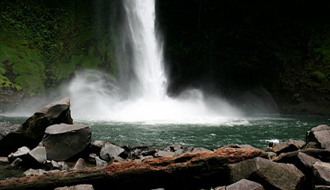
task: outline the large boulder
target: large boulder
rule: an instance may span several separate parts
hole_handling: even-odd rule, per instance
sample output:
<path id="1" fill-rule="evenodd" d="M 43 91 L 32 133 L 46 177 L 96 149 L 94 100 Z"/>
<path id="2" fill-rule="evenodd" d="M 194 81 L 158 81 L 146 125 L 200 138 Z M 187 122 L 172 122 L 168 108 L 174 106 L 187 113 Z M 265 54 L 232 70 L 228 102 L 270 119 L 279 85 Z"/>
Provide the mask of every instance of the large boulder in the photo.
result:
<path id="1" fill-rule="evenodd" d="M 72 117 L 71 119 L 70 103 L 70 99 L 69 101 L 68 97 L 57 102 L 47 105 L 37 112 L 23 123 L 19 130 L 19 132 L 23 133 L 33 139 L 39 142 L 40 142 L 44 134 L 45 129 L 50 125 L 63 123 L 72 124 L 73 122 Z"/>
<path id="2" fill-rule="evenodd" d="M 63 123 L 72 124 L 73 122 L 70 111 L 70 101 L 67 97 L 57 102 L 47 105 L 40 110 L 36 112 L 21 125 L 14 125 L 6 123 L 0 124 L 0 155 L 5 156 L 23 146 L 28 146 L 26 147 L 32 148 L 36 147 L 41 140 L 44 134 L 45 129 L 50 125 Z"/>
<path id="3" fill-rule="evenodd" d="M 318 126 L 313 128 L 309 131 L 307 131 L 306 136 L 306 142 L 309 143 L 318 143 L 316 144 L 320 147 L 318 148 L 329 149 L 330 147 L 330 127 L 326 125 L 320 125 Z"/>
<path id="4" fill-rule="evenodd" d="M 306 143 L 304 141 L 298 140 L 294 140 L 290 139 L 285 142 L 274 147 L 273 148 L 272 150 L 277 154 L 279 155 L 280 154 L 286 152 L 290 152 L 298 150 L 302 148 Z"/>
<path id="5" fill-rule="evenodd" d="M 314 183 L 314 170 L 313 166 L 316 162 L 320 162 L 322 161 L 309 155 L 303 152 L 297 151 L 296 152 L 286 153 L 282 153 L 280 156 L 275 159 L 277 162 L 288 163 L 294 164 L 298 169 L 304 173 L 306 180 L 305 189 L 313 189 Z"/>
<path id="6" fill-rule="evenodd" d="M 19 134 L 16 132 L 20 126 L 20 125 L 7 122 L 0 122 L 0 156 L 8 156 L 8 155 L 24 145 L 25 140 L 28 140 L 29 138 Z"/>
<path id="7" fill-rule="evenodd" d="M 42 140 L 42 144 L 46 147 L 47 158 L 50 160 L 61 161 L 65 161 L 76 156 L 81 156 L 81 154 L 87 153 L 86 150 L 90 147 L 91 141 L 91 131 L 89 126 L 81 124 L 58 124 L 50 126 L 46 129 L 45 134 Z"/>
<path id="8" fill-rule="evenodd" d="M 122 148 L 113 144 L 108 142 L 102 148 L 100 152 L 100 158 L 108 162 L 111 162 L 118 159 L 120 160 L 120 155 L 125 152 L 125 149 Z"/>
<path id="9" fill-rule="evenodd" d="M 264 158 L 259 157 L 252 159 L 248 160 L 234 164 L 230 164 L 229 167 L 230 182 L 233 183 L 238 181 L 242 179 L 249 179 L 256 182 L 262 184 L 265 189 L 274 189 L 289 190 L 293 190 L 300 189 L 304 179 L 304 174 L 295 167 L 294 165 L 290 164 L 276 163 Z"/>
<path id="10" fill-rule="evenodd" d="M 314 172 L 315 176 L 315 180 L 316 184 L 323 185 L 330 185 L 330 163 L 320 162 L 316 162 L 313 166 L 315 171 Z"/>

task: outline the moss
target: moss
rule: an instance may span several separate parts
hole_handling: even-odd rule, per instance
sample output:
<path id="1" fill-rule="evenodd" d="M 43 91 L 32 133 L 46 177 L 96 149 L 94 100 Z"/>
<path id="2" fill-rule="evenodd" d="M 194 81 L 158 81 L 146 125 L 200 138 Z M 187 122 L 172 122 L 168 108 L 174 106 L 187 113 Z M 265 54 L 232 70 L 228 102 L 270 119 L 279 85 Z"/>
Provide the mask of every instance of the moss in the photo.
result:
<path id="1" fill-rule="evenodd" d="M 327 77 L 326 79 L 326 74 L 320 71 L 315 71 L 311 73 L 311 76 L 315 81 L 320 82 L 326 81 Z"/>
<path id="2" fill-rule="evenodd" d="M 0 54 L 2 65 L 1 70 L 1 75 L 2 87 L 14 87 L 17 91 L 22 89 L 27 92 L 32 93 L 44 92 L 44 87 L 43 83 L 46 77 L 44 74 L 44 66 L 40 58 L 40 56 L 36 49 L 30 49 L 23 46 L 14 47 L 10 47 L 0 43 Z M 6 63 L 7 71 L 4 66 L 4 62 Z"/>

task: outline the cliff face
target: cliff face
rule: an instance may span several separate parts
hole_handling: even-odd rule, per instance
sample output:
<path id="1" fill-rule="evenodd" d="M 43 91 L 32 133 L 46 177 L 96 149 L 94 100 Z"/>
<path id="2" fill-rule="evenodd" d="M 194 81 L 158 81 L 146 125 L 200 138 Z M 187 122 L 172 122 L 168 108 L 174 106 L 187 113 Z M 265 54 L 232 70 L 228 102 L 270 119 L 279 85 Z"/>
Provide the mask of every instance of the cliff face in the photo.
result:
<path id="1" fill-rule="evenodd" d="M 52 0 L 48 1 L 30 0 L 26 1 L 18 0 L 5 0 L 0 2 L 0 28 L 1 32 L 0 39 L 0 99 L 1 107 L 8 103 L 10 104 L 19 102 L 23 98 L 29 98 L 50 92 L 62 82 L 70 79 L 76 70 L 85 68 L 94 69 L 101 69 L 112 74 L 116 74 L 116 68 L 114 64 L 112 40 L 110 33 L 110 27 L 111 22 L 108 14 L 111 2 L 101 1 L 91 1 L 87 0 L 81 1 L 56 1 Z"/>
<path id="2" fill-rule="evenodd" d="M 188 86 L 200 87 L 211 86 L 210 90 L 232 99 L 239 104 L 244 104 L 244 99 L 241 95 L 257 88 L 264 88 L 271 93 L 281 112 L 302 113 L 320 113 L 329 114 L 330 96 L 330 62 L 330 28 L 329 15 L 326 9 L 330 3 L 326 1 L 283 1 L 269 2 L 257 0 L 251 1 L 183 0 L 179 1 L 170 0 L 166 1 L 158 1 L 159 26 L 162 31 L 166 44 L 165 49 L 171 80 L 170 93 L 176 93 Z"/>
<path id="3" fill-rule="evenodd" d="M 309 112 L 326 114 L 330 112 L 330 63 L 330 16 L 327 12 L 328 1 L 285 1 L 267 2 L 259 0 L 250 1 L 236 0 L 157 0 L 157 9 L 158 27 L 161 32 L 159 37 L 164 38 L 166 65 L 169 72 L 170 84 L 168 93 L 174 96 L 188 87 L 200 88 L 230 99 L 234 103 L 242 105 L 246 104 L 245 95 L 252 92 L 256 98 L 261 98 L 268 90 L 279 107 L 279 111 L 296 113 Z M 119 27 L 115 24 L 120 18 L 117 13 L 118 0 L 49 1 L 31 0 L 2 0 L 0 4 L 0 28 L 2 32 L 0 36 L 0 104 L 15 103 L 25 97 L 31 97 L 49 92 L 62 82 L 70 79 L 76 70 L 85 68 L 100 69 L 114 75 L 117 71 L 116 67 L 114 44 L 116 37 L 113 32 Z"/>

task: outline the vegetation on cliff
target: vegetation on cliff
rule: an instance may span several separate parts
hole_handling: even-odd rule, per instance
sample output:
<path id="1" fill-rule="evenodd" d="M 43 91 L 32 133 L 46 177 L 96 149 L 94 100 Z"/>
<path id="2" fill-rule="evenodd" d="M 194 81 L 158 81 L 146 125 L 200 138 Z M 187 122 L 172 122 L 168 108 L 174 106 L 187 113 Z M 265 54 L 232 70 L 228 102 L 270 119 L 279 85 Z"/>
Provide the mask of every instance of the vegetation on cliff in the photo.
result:
<path id="1" fill-rule="evenodd" d="M 77 69 L 86 68 L 98 69 L 99 68 L 108 72 L 115 73 L 115 67 L 110 63 L 113 63 L 113 53 L 111 43 L 112 40 L 109 31 L 108 24 L 103 23 L 110 21 L 102 18 L 101 13 L 96 14 L 93 7 L 97 5 L 91 1 L 50 1 L 30 0 L 26 1 L 18 0 L 13 1 L 5 0 L 0 2 L 0 28 L 1 32 L 0 41 L 0 89 L 1 87 L 0 99 L 9 98 L 13 92 L 21 91 L 24 95 L 31 96 L 47 92 L 47 90 L 58 85 L 63 81 L 69 79 Z"/>

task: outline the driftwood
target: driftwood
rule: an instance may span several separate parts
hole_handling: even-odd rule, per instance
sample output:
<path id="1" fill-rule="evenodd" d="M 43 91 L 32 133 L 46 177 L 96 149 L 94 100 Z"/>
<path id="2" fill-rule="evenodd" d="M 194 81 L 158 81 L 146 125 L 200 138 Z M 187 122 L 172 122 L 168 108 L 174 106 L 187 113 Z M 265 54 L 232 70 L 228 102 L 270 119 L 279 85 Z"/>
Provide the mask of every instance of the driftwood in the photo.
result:
<path id="1" fill-rule="evenodd" d="M 103 168 L 88 168 L 76 171 L 66 172 L 49 173 L 44 175 L 10 179 L 0 181 L 0 189 L 12 190 L 21 189 L 31 189 L 35 190 L 42 189 L 53 189 L 57 187 L 68 186 L 79 184 L 92 184 L 95 189 L 149 189 L 162 187 L 166 189 L 196 189 L 220 185 L 224 185 L 229 183 L 228 174 L 228 164 L 234 163 L 263 155 L 263 151 L 258 149 L 250 148 L 241 149 L 227 148 L 221 148 L 216 151 L 211 153 L 205 152 L 184 154 L 178 157 L 167 157 L 156 159 L 149 159 L 140 163 L 134 162 L 124 162 L 114 163 Z"/>

